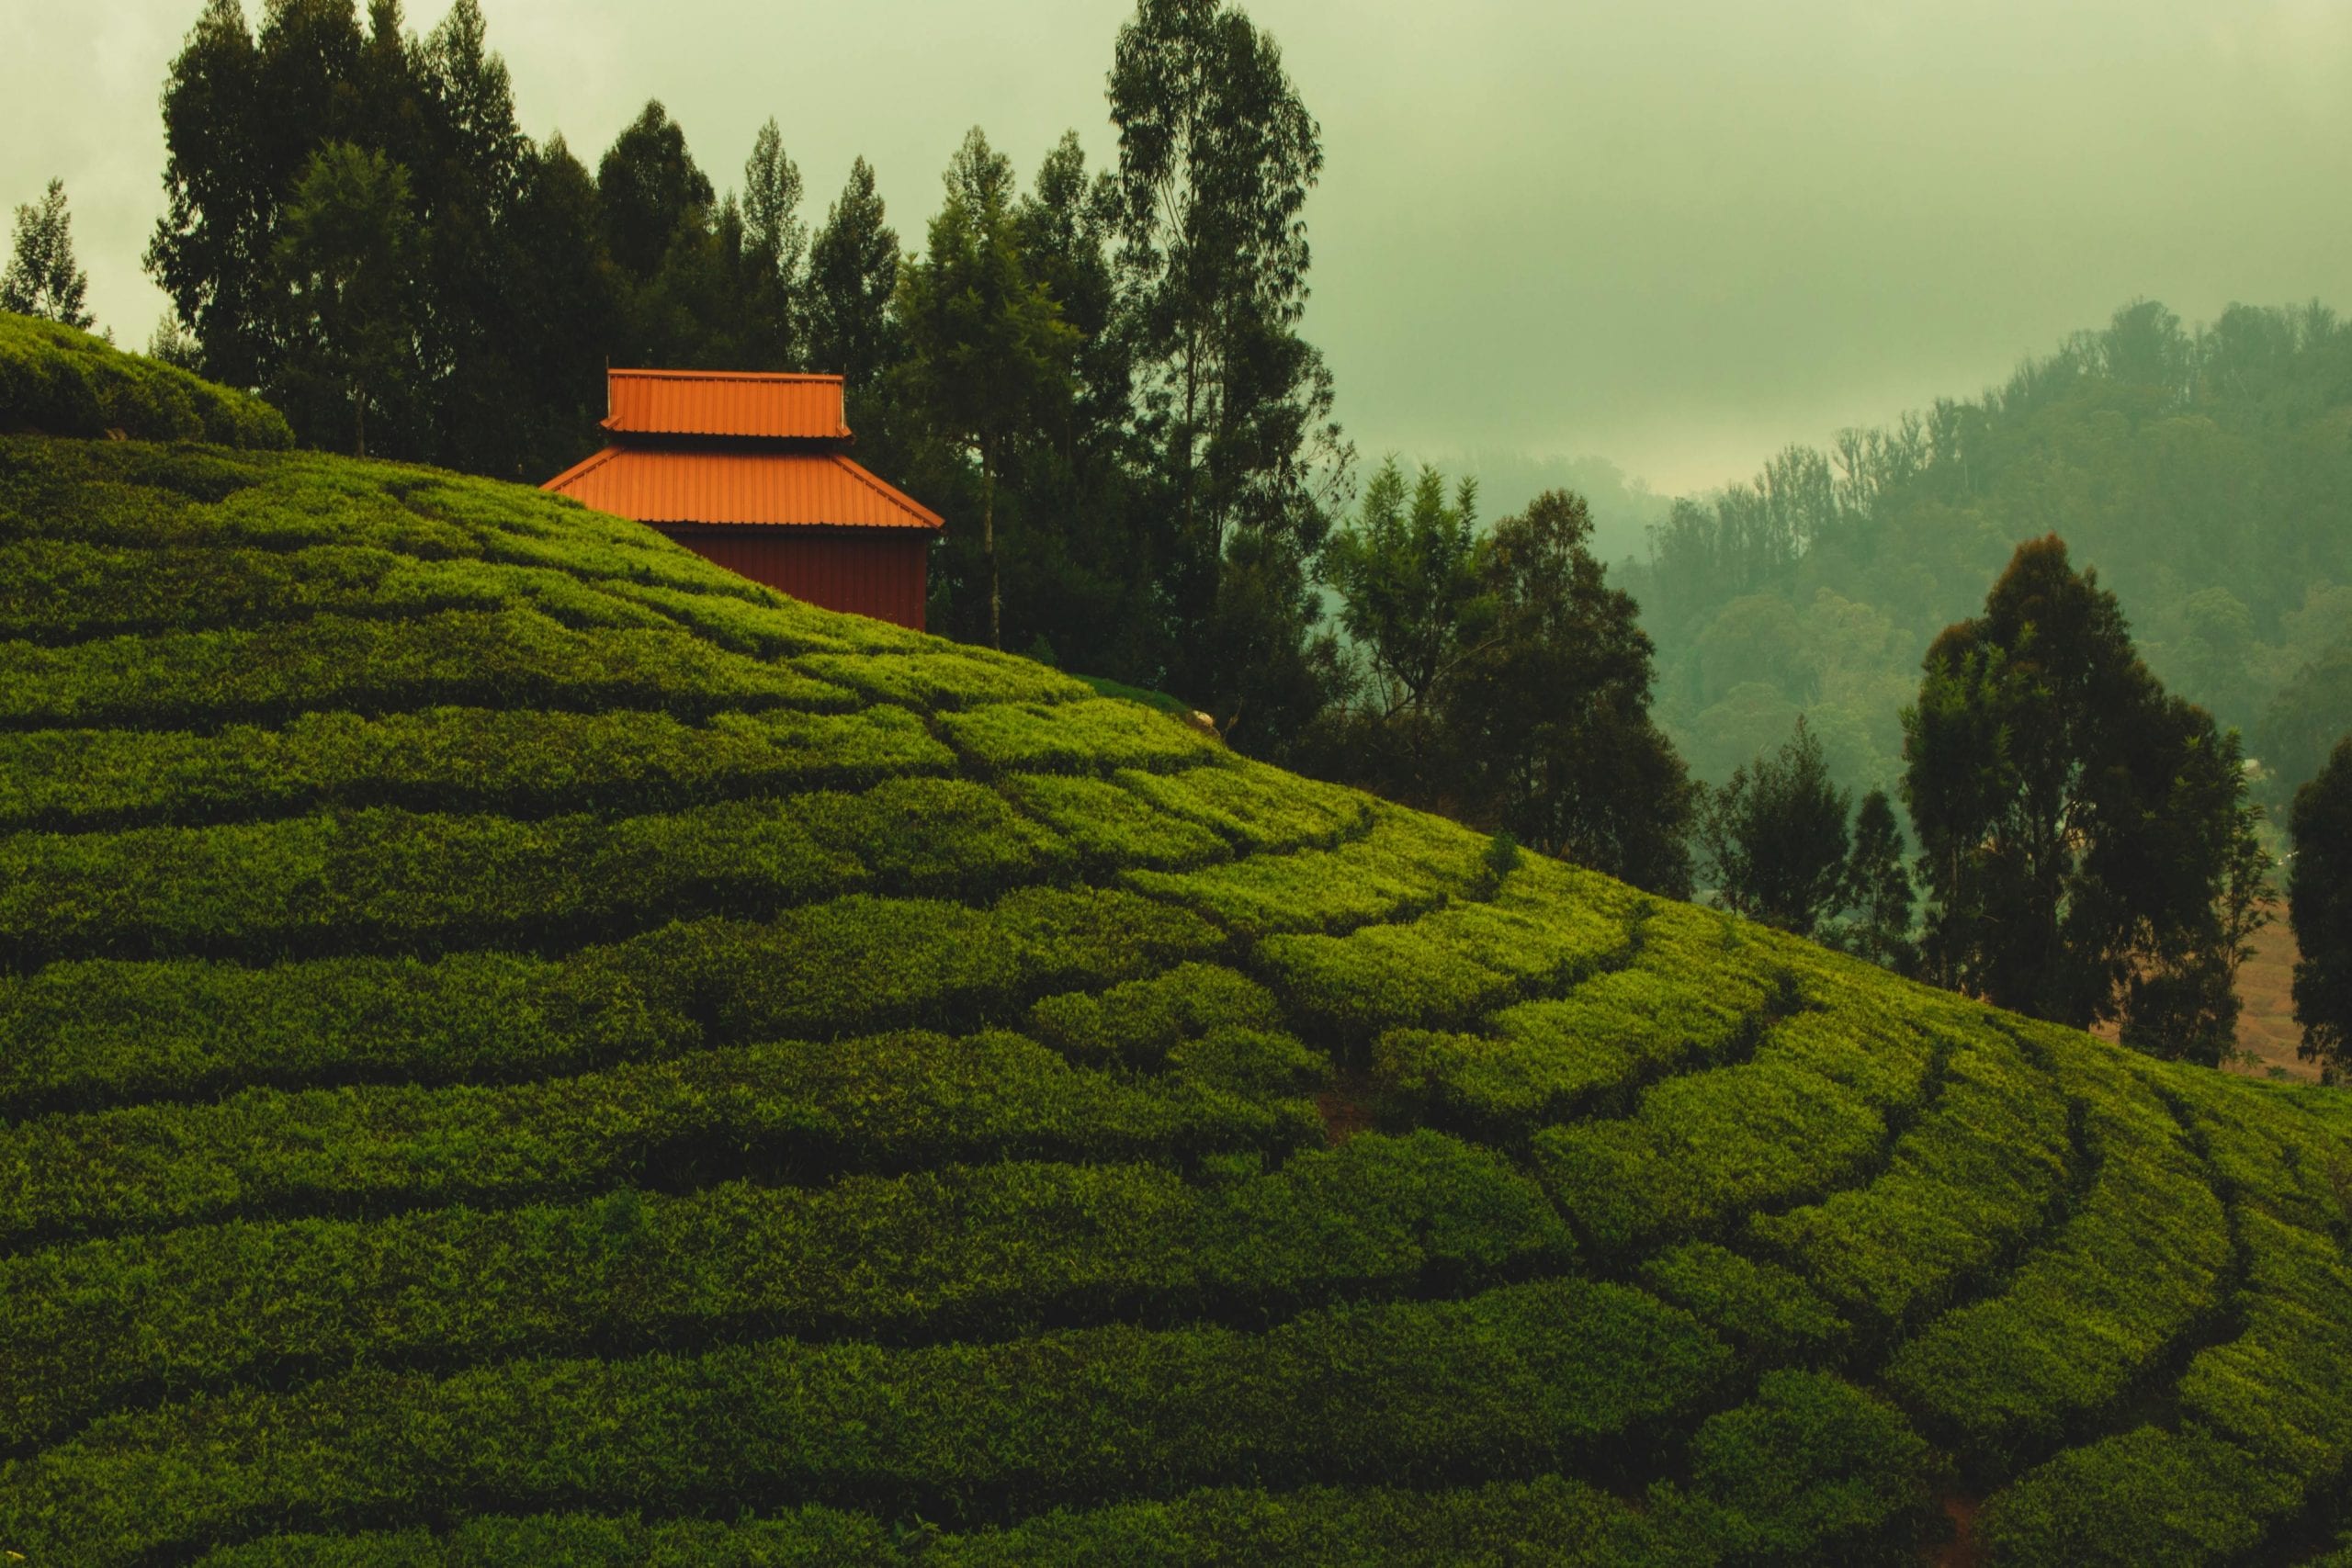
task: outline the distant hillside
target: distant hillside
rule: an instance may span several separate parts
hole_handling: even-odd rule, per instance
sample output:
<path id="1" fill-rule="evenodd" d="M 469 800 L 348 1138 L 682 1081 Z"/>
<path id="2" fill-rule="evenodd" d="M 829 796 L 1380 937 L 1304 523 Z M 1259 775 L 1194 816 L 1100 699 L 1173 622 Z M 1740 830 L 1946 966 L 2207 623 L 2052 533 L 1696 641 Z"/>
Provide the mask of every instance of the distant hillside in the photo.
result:
<path id="1" fill-rule="evenodd" d="M 1716 912 L 1660 901 L 1428 818 L 1240 761 L 1182 723 L 1030 664 L 783 601 L 633 525 L 517 488 L 306 454 L 0 436 L 0 1546 L 37 1565 L 575 1563 L 1914 1563 L 1960 1515 L 1991 1562 L 2266 1562 L 2330 1540 L 2352 1454 L 2352 1110 L 2336 1091 L 2246 1084 L 1977 1008 Z"/>
<path id="2" fill-rule="evenodd" d="M 2251 751 L 2274 771 L 2276 799 L 2314 772 L 2335 737 L 2352 728 L 2352 329 L 2320 305 L 2281 310 L 2236 306 L 2192 334 L 2158 304 L 2139 303 L 2018 369 L 2007 385 L 1972 401 L 1947 400 L 1889 430 L 1849 433 L 1827 453 L 1792 447 L 1749 484 L 1704 503 L 1680 502 L 1630 582 L 1661 652 L 1660 717 L 1700 774 L 1713 780 L 1785 736 L 1801 711 L 1849 784 L 1889 784 L 1900 771 L 1899 709 L 1916 696 L 1920 654 L 1941 627 L 1975 612 L 2017 542 L 2054 532 L 2120 595 L 2144 655 L 2165 682 L 2245 732 Z"/>

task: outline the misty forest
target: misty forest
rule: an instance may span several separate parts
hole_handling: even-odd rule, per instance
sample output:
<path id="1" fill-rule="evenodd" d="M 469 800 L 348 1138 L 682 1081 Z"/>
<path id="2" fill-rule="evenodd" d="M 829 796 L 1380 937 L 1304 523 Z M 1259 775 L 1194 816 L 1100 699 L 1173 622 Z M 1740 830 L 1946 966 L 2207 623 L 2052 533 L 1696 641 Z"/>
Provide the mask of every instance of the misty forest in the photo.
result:
<path id="1" fill-rule="evenodd" d="M 1763 458 L 1748 481 L 1668 498 L 1593 460 L 1490 505 L 1475 459 L 1357 448 L 1312 309 L 1314 193 L 1338 158 L 1272 33 L 1228 0 L 1144 0 L 1103 31 L 1108 144 L 952 145 L 926 211 L 888 209 L 873 165 L 803 169 L 785 105 L 745 149 L 690 144 L 694 103 L 650 101 L 602 151 L 526 135 L 481 0 L 414 28 L 397 0 L 204 0 L 160 84 L 163 203 L 141 263 L 171 306 L 138 354 L 96 330 L 64 178 L 23 192 L 0 285 L 0 1547 L 36 1563 L 884 1562 L 2352 1563 L 2352 323 L 2315 299 L 2186 319 L 2145 296 L 2020 355 L 2007 380 Z M 605 461 L 858 479 L 932 523 L 908 625 L 782 592 L 677 520 L 540 491 Z M 628 367 L 756 398 L 838 397 L 818 424 L 630 424 Z"/>

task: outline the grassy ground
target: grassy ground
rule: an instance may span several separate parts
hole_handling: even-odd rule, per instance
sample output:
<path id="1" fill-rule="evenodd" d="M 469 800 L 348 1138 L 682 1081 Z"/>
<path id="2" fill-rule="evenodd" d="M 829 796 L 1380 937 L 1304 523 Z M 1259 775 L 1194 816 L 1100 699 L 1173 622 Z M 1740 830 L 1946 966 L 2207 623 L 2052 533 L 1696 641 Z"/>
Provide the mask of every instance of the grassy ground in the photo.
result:
<path id="1" fill-rule="evenodd" d="M 2273 1562 L 2326 1540 L 2352 1458 L 2352 1113 L 2338 1092 L 2179 1069 L 1903 983 L 1841 956 L 1240 760 L 1188 725 L 1037 666 L 779 600 L 634 526 L 516 489 L 303 454 L 0 436 L 0 1547 L 40 1564 L 1566 1562 L 1917 1562 L 1968 1503 L 1972 1561 L 2013 1564 Z"/>

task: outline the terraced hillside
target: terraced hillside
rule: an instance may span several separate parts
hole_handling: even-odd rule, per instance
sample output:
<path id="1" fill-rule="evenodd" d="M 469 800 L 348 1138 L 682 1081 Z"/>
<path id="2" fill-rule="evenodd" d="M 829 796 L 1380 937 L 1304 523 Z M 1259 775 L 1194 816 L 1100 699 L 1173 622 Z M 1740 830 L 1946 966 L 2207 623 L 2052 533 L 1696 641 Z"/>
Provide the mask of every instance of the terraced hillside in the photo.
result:
<path id="1" fill-rule="evenodd" d="M 1909 986 L 1802 943 L 1236 759 L 1189 728 L 1037 667 L 783 602 L 633 526 L 520 490 L 309 455 L 13 435 L 0 444 L 0 1544 L 36 1564 L 1593 1562 L 1913 1562 L 1962 1513 L 1984 1561 L 2009 1563 L 2273 1562 L 2326 1543 L 2352 1455 L 2352 1119 L 2340 1096 L 2187 1072 Z"/>

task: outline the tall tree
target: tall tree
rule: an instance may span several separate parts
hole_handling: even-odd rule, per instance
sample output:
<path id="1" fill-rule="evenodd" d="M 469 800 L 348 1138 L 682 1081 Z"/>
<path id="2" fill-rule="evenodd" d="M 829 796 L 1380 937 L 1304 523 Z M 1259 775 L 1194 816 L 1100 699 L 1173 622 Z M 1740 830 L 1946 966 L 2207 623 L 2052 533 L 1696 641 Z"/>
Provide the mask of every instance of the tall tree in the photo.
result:
<path id="1" fill-rule="evenodd" d="M 259 384 L 254 319 L 267 287 L 270 233 L 276 201 L 260 164 L 255 102 L 259 54 L 239 0 L 209 0 L 171 66 L 162 97 L 167 159 L 164 181 L 169 202 L 145 253 L 145 265 L 198 339 L 207 374 L 236 386 Z"/>
<path id="2" fill-rule="evenodd" d="M 844 190 L 830 208 L 825 224 L 811 243 L 808 282 L 809 330 L 808 362 L 812 369 L 842 374 L 852 392 L 863 392 L 895 357 L 892 305 L 899 260 L 898 235 L 886 222 L 886 209 L 871 167 L 861 156 L 854 161 Z"/>
<path id="3" fill-rule="evenodd" d="M 1494 609 L 1491 626 L 1454 676 L 1447 730 L 1463 768 L 1460 815 L 1481 825 L 1508 830 L 1522 842 L 1671 897 L 1688 897 L 1691 878 L 1687 841 L 1693 792 L 1680 760 L 1649 716 L 1653 650 L 1631 596 L 1608 585 L 1605 570 L 1590 550 L 1591 519 L 1583 499 L 1557 490 L 1538 497 L 1521 514 L 1502 520 L 1479 546 L 1479 581 Z"/>
<path id="4" fill-rule="evenodd" d="M 897 312 L 910 348 L 908 368 L 916 397 L 939 430 L 970 451 L 979 464 L 983 558 L 988 587 L 988 634 L 990 647 L 1001 648 L 1001 596 L 995 529 L 997 483 L 1011 443 L 1029 430 L 1045 402 L 1067 395 L 1068 366 L 1077 340 L 1042 284 L 1030 278 L 1020 245 L 1012 166 L 975 126 L 960 147 L 945 176 L 946 202 L 929 228 L 927 255 L 901 271 Z"/>
<path id="5" fill-rule="evenodd" d="M 2295 1014 L 2304 1032 L 2300 1055 L 2319 1061 L 2338 1079 L 2352 1066 L 2352 735 L 2339 741 L 2319 774 L 2297 792 L 2289 824 L 2294 852 L 2288 889 L 2290 923 L 2300 954 L 2292 977 Z"/>
<path id="6" fill-rule="evenodd" d="M 1916 968 L 1917 953 L 1911 933 L 1917 892 L 1905 863 L 1905 841 L 1896 815 L 1886 791 L 1873 788 L 1864 797 L 1855 812 L 1852 850 L 1847 866 L 1845 902 L 1849 915 L 1830 934 L 1836 944 L 1898 973 L 1909 974 Z"/>
<path id="7" fill-rule="evenodd" d="M 1449 498 L 1442 474 L 1425 466 L 1408 489 L 1401 466 L 1391 457 L 1367 484 L 1352 525 L 1334 533 L 1323 560 L 1325 578 L 1343 600 L 1339 622 L 1370 664 L 1377 707 L 1384 716 L 1429 705 L 1438 685 L 1464 654 L 1471 603 L 1480 590 L 1476 568 L 1476 481 L 1464 477 Z"/>
<path id="8" fill-rule="evenodd" d="M 85 308 L 87 275 L 76 263 L 71 238 L 71 220 L 62 180 L 51 178 L 40 203 L 16 207 L 11 258 L 0 276 L 0 310 L 46 318 L 78 329 L 88 330 L 94 320 Z"/>
<path id="9" fill-rule="evenodd" d="M 348 409 L 356 455 L 367 457 L 368 411 L 387 400 L 415 364 L 417 310 L 411 265 L 416 240 L 407 172 L 382 154 L 337 142 L 314 156 L 287 210 L 275 257 L 293 351 L 288 359 L 288 376 L 321 379 L 334 388 Z M 288 389 L 282 401 L 300 402 L 300 389 Z"/>
<path id="10" fill-rule="evenodd" d="M 661 270 L 673 243 L 707 222 L 717 202 L 714 187 L 692 158 L 683 132 L 658 100 L 650 100 L 605 152 L 598 167 L 598 186 L 605 220 L 606 245 L 615 261 L 640 283 L 650 282 Z"/>
<path id="11" fill-rule="evenodd" d="M 2004 1006 L 2075 1026 L 2118 1019 L 2136 1043 L 2166 1055 L 2209 1055 L 2223 1033 L 2216 1011 L 2233 1007 L 2211 979 L 2227 944 L 2219 910 L 2251 821 L 2238 746 L 2200 709 L 2167 694 L 2135 653 L 2120 605 L 2091 571 L 2075 572 L 2063 542 L 2052 536 L 2021 545 L 1987 597 L 1983 616 L 1949 627 L 1929 649 L 1917 706 L 1904 714 L 1908 763 L 1903 787 L 1922 849 L 1920 864 L 1931 897 L 1923 952 L 1932 977 Z"/>
<path id="12" fill-rule="evenodd" d="M 1805 937 L 1846 902 L 1849 864 L 1849 795 L 1831 783 L 1820 744 L 1799 716 L 1792 736 L 1775 751 L 1736 769 L 1729 781 L 1708 798 L 1698 818 L 1703 873 L 1713 883 L 1717 905 Z"/>
<path id="13" fill-rule="evenodd" d="M 804 184 L 797 164 L 786 153 L 778 123 L 772 118 L 763 124 L 744 168 L 741 209 L 743 228 L 742 250 L 748 310 L 763 324 L 757 352 L 765 368 L 782 369 L 796 364 L 802 335 L 800 290 L 808 242 L 807 227 L 799 213 Z"/>
<path id="14" fill-rule="evenodd" d="M 1144 0 L 1117 36 L 1108 96 L 1121 141 L 1117 192 L 1125 276 L 1141 383 L 1141 421 L 1166 497 L 1170 539 L 1165 585 L 1181 641 L 1177 682 L 1219 707 L 1238 712 L 1256 703 L 1255 737 L 1269 744 L 1299 720 L 1301 665 L 1269 683 L 1264 662 L 1238 650 L 1303 640 L 1317 616 L 1306 581 L 1344 490 L 1348 455 L 1330 419 L 1331 384 L 1320 355 L 1299 336 L 1310 256 L 1303 209 L 1323 164 L 1318 128 L 1289 81 L 1274 41 L 1224 0 Z"/>

